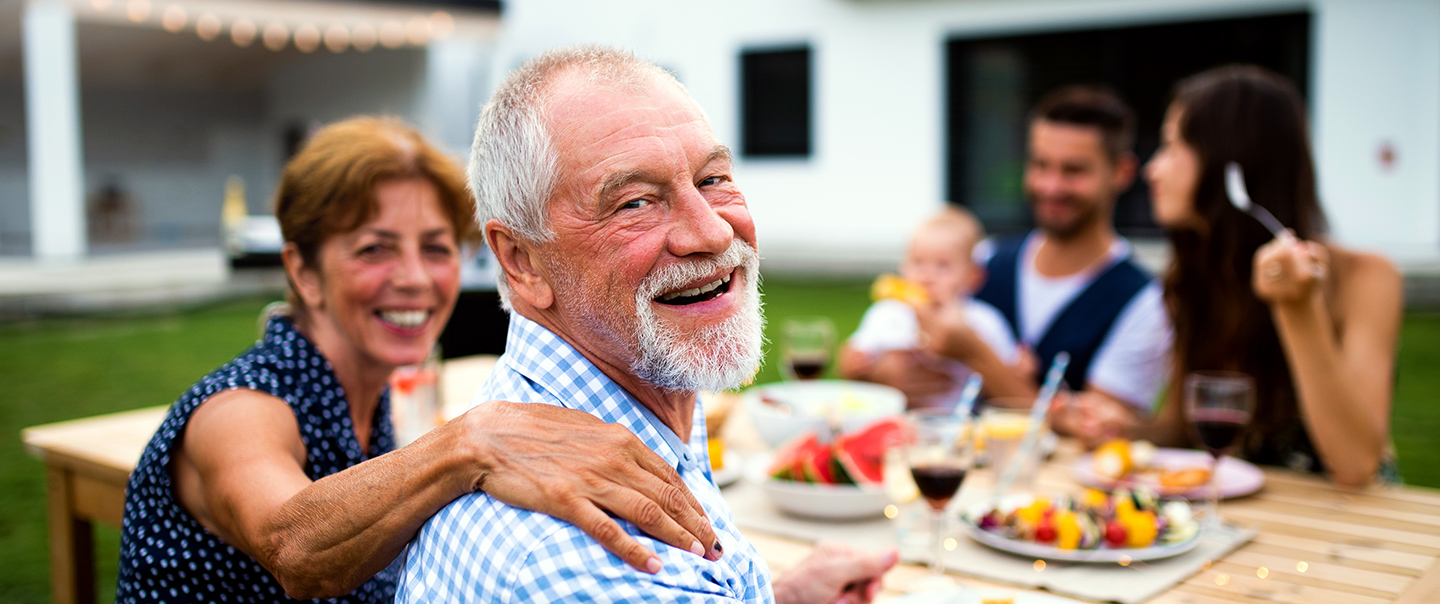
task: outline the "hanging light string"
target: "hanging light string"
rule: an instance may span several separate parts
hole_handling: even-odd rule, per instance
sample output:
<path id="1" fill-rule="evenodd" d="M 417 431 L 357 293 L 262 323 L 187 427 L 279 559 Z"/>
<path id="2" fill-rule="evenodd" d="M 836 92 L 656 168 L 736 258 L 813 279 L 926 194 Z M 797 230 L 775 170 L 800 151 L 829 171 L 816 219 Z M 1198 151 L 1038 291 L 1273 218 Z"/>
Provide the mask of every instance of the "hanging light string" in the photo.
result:
<path id="1" fill-rule="evenodd" d="M 254 10 L 259 3 L 232 3 L 203 10 L 195 4 L 162 0 L 87 0 L 73 3 L 79 8 L 110 21 L 124 20 L 139 25 L 157 25 L 171 34 L 191 33 L 207 43 L 225 39 L 241 49 L 258 45 L 276 53 L 292 46 L 302 53 L 312 53 L 323 47 L 334 54 L 350 50 L 369 52 L 378 46 L 388 49 L 426 46 L 430 41 L 447 39 L 455 31 L 456 20 L 449 12 L 437 10 L 429 13 L 390 11 L 382 18 L 351 18 L 327 20 L 323 19 L 289 19 L 278 17 L 274 11 Z"/>

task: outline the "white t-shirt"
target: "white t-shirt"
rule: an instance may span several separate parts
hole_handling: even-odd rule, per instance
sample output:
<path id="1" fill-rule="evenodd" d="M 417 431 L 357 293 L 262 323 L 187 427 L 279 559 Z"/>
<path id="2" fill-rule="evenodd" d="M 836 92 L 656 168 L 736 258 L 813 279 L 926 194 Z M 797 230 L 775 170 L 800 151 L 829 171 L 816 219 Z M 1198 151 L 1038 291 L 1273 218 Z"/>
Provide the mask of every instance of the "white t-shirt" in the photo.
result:
<path id="1" fill-rule="evenodd" d="M 1115 396 L 1141 410 L 1151 410 L 1168 375 L 1173 333 L 1163 302 L 1162 290 L 1158 283 L 1151 281 L 1124 308 L 1092 359 L 1087 378 L 1089 384 Z M 1023 342 L 1033 349 L 1061 311 L 1111 263 L 1104 263 L 1096 269 L 1069 276 L 1053 278 L 1040 275 L 1034 268 L 1039 239 L 1033 234 L 1025 240 L 1020 253 L 1020 281 L 1017 296 L 1019 330 Z M 1107 254 L 1112 262 L 1128 256 L 1132 252 L 1127 240 L 1117 239 Z"/>
<path id="2" fill-rule="evenodd" d="M 884 351 L 915 349 L 919 347 L 919 325 L 914 311 L 908 304 L 895 300 L 881 300 L 872 304 L 863 316 L 859 326 L 847 343 L 851 349 L 870 354 L 877 354 Z M 962 310 L 966 322 L 1004 363 L 1013 364 L 1017 361 L 1018 350 L 1007 322 L 998 310 L 983 301 L 967 299 L 962 302 Z M 943 361 L 948 373 L 955 379 L 958 390 L 973 372 L 966 365 L 945 357 Z"/>

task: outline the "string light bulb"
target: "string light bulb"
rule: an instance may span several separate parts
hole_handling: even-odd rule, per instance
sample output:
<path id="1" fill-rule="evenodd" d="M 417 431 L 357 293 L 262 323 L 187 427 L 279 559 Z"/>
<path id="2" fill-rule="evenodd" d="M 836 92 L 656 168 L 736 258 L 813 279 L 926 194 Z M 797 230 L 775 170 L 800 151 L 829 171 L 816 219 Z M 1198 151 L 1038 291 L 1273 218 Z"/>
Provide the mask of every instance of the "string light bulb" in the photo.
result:
<path id="1" fill-rule="evenodd" d="M 164 11 L 162 15 L 162 27 L 167 31 L 171 33 L 177 33 L 183 30 L 188 20 L 188 16 L 183 6 L 176 4 L 170 4 Z"/>
<path id="2" fill-rule="evenodd" d="M 343 25 L 337 23 L 329 26 L 324 33 L 324 44 L 328 50 L 334 53 L 339 53 L 344 52 L 349 45 L 350 41 L 350 34 L 348 29 Z"/>
<path id="3" fill-rule="evenodd" d="M 255 24 L 247 18 L 241 18 L 230 25 L 230 36 L 233 43 L 241 48 L 248 47 L 254 42 L 257 34 L 257 29 Z"/>
<path id="4" fill-rule="evenodd" d="M 414 16 L 408 22 L 406 28 L 406 36 L 409 43 L 415 46 L 423 46 L 429 40 L 431 33 L 431 25 L 430 20 L 425 17 L 419 16 Z"/>
<path id="5" fill-rule="evenodd" d="M 367 52 L 373 49 L 377 42 L 377 33 L 374 27 L 367 23 L 362 23 L 354 28 L 350 41 L 352 46 L 359 52 Z"/>
<path id="6" fill-rule="evenodd" d="M 267 49 L 278 52 L 284 49 L 289 39 L 290 32 L 288 28 L 285 24 L 278 21 L 273 21 L 264 28 L 262 35 L 262 42 Z"/>
<path id="7" fill-rule="evenodd" d="M 386 48 L 391 49 L 397 49 L 405 43 L 405 29 L 404 25 L 397 21 L 389 20 L 381 24 L 378 39 L 380 44 Z"/>
<path id="8" fill-rule="evenodd" d="M 448 12 L 442 11 L 436 11 L 430 15 L 431 32 L 434 38 L 442 40 L 447 38 L 453 33 L 454 27 L 454 19 Z"/>
<path id="9" fill-rule="evenodd" d="M 222 27 L 222 23 L 218 17 L 212 13 L 204 13 L 196 21 L 196 34 L 201 40 L 209 42 L 215 40 L 218 36 Z"/>
<path id="10" fill-rule="evenodd" d="M 132 22 L 139 23 L 143 22 L 149 18 L 152 9 L 150 0 L 130 0 L 127 6 L 126 15 L 128 20 Z"/>
<path id="11" fill-rule="evenodd" d="M 312 24 L 306 23 L 297 27 L 294 36 L 294 43 L 297 49 L 305 53 L 310 53 L 315 51 L 319 46 L 321 39 L 321 35 L 319 29 Z"/>

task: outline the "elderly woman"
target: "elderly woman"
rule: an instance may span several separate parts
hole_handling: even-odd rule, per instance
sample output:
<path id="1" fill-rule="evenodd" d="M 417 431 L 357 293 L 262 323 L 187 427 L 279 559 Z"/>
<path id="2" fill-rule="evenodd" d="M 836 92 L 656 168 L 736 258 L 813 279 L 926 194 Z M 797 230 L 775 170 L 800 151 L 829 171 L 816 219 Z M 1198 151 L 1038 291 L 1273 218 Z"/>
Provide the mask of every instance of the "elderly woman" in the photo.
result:
<path id="1" fill-rule="evenodd" d="M 494 403 L 479 406 L 403 448 L 395 451 L 385 386 L 393 369 L 427 357 L 456 302 L 459 278 L 458 242 L 472 233 L 474 207 L 458 167 L 397 121 L 359 117 L 324 128 L 286 167 L 277 200 L 292 311 L 270 319 L 260 342 L 194 385 L 175 404 L 145 450 L 127 489 L 117 602 L 274 601 L 289 598 L 339 597 L 346 602 L 390 602 L 394 597 L 397 555 L 431 514 L 460 495 L 482 489 L 494 497 L 577 524 L 638 569 L 657 572 L 659 559 L 621 530 L 603 509 L 632 520 L 666 543 L 702 554 L 711 550 L 716 536 L 676 472 L 626 430 L 607 428 L 591 415 L 546 405 Z M 606 436 L 579 442 L 556 437 L 583 429 Z"/>
<path id="2" fill-rule="evenodd" d="M 1347 485 L 1364 484 L 1386 468 L 1393 375 L 1402 305 L 1402 281 L 1395 267 L 1381 257 L 1342 248 L 1324 238 L 1325 220 L 1319 205 L 1302 101 L 1292 85 L 1274 74 L 1254 67 L 1234 66 L 1208 71 L 1181 82 L 1164 121 L 1161 146 L 1145 170 L 1153 192 L 1155 220 L 1168 230 L 1175 256 L 1164 283 L 1165 298 L 1175 326 L 1174 383 L 1196 370 L 1228 370 L 1248 373 L 1255 381 L 1257 406 L 1251 422 L 1240 437 L 1239 454 L 1259 463 L 1285 465 L 1312 472 L 1327 471 L 1334 482 Z M 1229 161 L 1240 164 L 1251 197 L 1293 231 L 1277 239 L 1256 220 L 1231 206 L 1225 192 L 1223 169 Z M 1194 444 L 1176 395 L 1157 418 L 1157 439 L 1170 444 Z"/>

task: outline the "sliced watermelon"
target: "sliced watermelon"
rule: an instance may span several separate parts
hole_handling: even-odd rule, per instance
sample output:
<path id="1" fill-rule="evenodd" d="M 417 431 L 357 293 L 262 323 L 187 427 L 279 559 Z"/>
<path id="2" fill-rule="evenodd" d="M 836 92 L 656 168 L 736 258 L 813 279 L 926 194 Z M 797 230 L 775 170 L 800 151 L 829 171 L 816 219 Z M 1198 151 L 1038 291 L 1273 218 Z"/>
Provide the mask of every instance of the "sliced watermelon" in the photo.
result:
<path id="1" fill-rule="evenodd" d="M 834 484 L 841 485 L 854 485 L 855 481 L 845 469 L 835 453 L 833 444 L 832 443 L 831 470 L 835 478 Z"/>
<path id="2" fill-rule="evenodd" d="M 808 456 L 813 455 L 811 447 L 819 445 L 817 435 L 812 432 L 806 432 L 777 451 L 767 474 L 771 477 L 782 480 L 807 481 L 803 459 Z"/>
<path id="3" fill-rule="evenodd" d="M 820 443 L 816 439 L 808 442 L 800 457 L 804 477 L 807 482 L 823 484 L 836 484 L 835 474 L 832 470 L 834 456 L 830 447 Z"/>
<path id="4" fill-rule="evenodd" d="M 858 483 L 879 485 L 883 480 L 884 457 L 886 449 L 900 441 L 906 430 L 903 418 L 894 417 L 879 420 L 858 431 L 840 435 L 835 440 L 835 457 L 843 467 L 848 476 Z"/>

